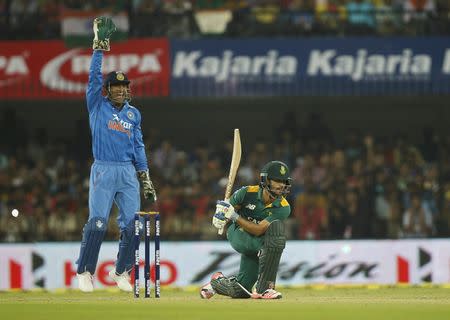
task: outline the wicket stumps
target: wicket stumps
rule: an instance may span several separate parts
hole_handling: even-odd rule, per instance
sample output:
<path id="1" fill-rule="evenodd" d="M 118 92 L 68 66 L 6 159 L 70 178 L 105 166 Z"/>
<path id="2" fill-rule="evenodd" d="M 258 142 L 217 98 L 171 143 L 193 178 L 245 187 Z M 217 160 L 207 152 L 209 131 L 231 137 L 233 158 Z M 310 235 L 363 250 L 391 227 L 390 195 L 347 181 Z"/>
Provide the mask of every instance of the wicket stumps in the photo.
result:
<path id="1" fill-rule="evenodd" d="M 155 275 L 155 297 L 160 299 L 160 217 L 159 212 L 149 211 L 151 212 L 144 212 L 140 211 L 135 213 L 135 255 L 134 272 L 135 276 L 134 285 L 134 294 L 135 298 L 139 298 L 140 290 L 139 276 L 140 262 L 139 248 L 140 244 L 140 217 L 144 216 L 144 224 L 145 246 L 144 250 L 145 258 L 144 268 L 145 288 L 145 298 L 150 298 L 151 292 L 150 256 L 151 221 L 150 217 L 154 215 L 155 227 L 154 245 Z"/>

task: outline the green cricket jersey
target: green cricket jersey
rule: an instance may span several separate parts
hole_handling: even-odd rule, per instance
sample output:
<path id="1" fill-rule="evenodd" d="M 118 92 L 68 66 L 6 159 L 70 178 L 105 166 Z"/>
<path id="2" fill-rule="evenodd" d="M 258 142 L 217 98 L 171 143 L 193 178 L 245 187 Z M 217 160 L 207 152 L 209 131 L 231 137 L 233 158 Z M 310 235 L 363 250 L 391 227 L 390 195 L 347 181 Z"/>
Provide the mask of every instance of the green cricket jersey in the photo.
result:
<path id="1" fill-rule="evenodd" d="M 245 186 L 235 192 L 231 197 L 230 202 L 240 216 L 250 221 L 257 223 L 265 219 L 270 222 L 277 220 L 286 220 L 290 214 L 291 210 L 289 203 L 284 197 L 277 199 L 266 206 L 263 204 L 262 197 L 263 189 L 259 186 Z"/>

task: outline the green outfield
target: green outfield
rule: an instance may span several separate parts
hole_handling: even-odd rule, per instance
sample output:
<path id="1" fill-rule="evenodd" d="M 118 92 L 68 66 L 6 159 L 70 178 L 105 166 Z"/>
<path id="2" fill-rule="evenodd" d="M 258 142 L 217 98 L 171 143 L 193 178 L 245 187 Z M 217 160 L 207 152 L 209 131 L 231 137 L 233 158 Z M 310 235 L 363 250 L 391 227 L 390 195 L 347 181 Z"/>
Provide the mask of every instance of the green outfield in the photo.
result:
<path id="1" fill-rule="evenodd" d="M 284 295 L 284 299 L 271 301 L 253 300 L 237 300 L 216 296 L 209 300 L 201 300 L 196 291 L 188 290 L 163 289 L 161 299 L 134 299 L 132 295 L 114 291 L 99 291 L 92 294 L 83 294 L 77 291 L 51 292 L 0 292 L 0 319 L 50 320 L 54 319 L 63 320 L 106 319 L 110 320 L 147 319 L 151 320 L 162 319 L 209 319 L 213 320 L 222 319 L 232 320 L 239 319 L 245 320 L 258 319 L 322 319 L 347 320 L 354 319 L 363 320 L 400 319 L 411 320 L 450 319 L 450 289 L 439 287 L 377 288 L 343 288 L 318 287 L 314 288 L 280 288 Z"/>

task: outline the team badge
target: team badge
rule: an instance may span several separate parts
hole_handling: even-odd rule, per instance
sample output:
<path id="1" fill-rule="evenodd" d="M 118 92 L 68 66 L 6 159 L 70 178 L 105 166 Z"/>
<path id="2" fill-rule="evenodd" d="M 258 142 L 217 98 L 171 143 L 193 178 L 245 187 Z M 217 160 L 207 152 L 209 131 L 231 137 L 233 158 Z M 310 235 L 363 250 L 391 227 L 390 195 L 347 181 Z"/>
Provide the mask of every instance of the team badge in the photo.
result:
<path id="1" fill-rule="evenodd" d="M 97 220 L 96 224 L 97 228 L 100 228 L 98 229 L 102 228 L 103 224 L 101 220 Z"/>
<path id="2" fill-rule="evenodd" d="M 117 80 L 122 81 L 124 80 L 124 76 L 123 73 L 117 73 L 116 78 Z"/>
<path id="3" fill-rule="evenodd" d="M 127 116 L 129 119 L 133 119 L 134 117 L 134 113 L 130 111 L 127 112 Z"/>
<path id="4" fill-rule="evenodd" d="M 280 174 L 285 175 L 286 173 L 286 168 L 284 166 L 280 166 Z"/>

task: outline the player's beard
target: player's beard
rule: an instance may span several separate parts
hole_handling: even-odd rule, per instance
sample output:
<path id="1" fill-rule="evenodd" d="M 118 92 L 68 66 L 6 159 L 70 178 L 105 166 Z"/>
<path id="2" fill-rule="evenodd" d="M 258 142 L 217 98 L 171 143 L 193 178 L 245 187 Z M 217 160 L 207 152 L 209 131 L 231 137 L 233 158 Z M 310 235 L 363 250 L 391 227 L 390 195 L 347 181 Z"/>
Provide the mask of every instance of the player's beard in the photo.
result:
<path id="1" fill-rule="evenodd" d="M 270 201 L 272 202 L 277 199 L 282 197 L 280 196 L 282 195 L 278 195 L 274 190 L 273 192 L 270 188 L 270 186 L 267 186 L 264 188 L 267 193 L 268 196 Z"/>
<path id="2" fill-rule="evenodd" d="M 277 193 L 273 191 L 270 191 L 268 192 L 270 197 L 272 201 L 276 199 L 278 199 L 282 197 L 282 195 Z"/>
<path id="3" fill-rule="evenodd" d="M 284 196 L 286 196 L 289 192 L 290 187 L 289 186 L 285 184 L 283 187 L 278 190 L 273 190 L 271 187 L 270 183 L 269 181 L 269 185 L 266 187 L 269 195 L 272 200 L 272 201 L 276 199 L 280 199 Z"/>

